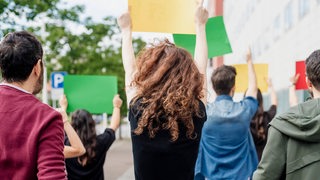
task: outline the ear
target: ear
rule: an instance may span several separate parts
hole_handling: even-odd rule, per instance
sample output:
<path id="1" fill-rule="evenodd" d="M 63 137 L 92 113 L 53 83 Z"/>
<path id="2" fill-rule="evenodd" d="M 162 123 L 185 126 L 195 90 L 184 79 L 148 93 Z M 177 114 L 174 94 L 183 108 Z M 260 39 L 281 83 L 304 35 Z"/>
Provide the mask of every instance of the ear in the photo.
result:
<path id="1" fill-rule="evenodd" d="M 230 94 L 228 95 L 233 96 L 235 93 L 235 84 L 231 89 Z"/>
<path id="2" fill-rule="evenodd" d="M 39 77 L 41 75 L 42 63 L 40 58 L 35 65 L 33 69 L 36 76 Z"/>
<path id="3" fill-rule="evenodd" d="M 234 86 L 236 85 L 234 85 L 231 90 L 233 92 L 235 92 L 236 87 Z"/>
<path id="4" fill-rule="evenodd" d="M 312 84 L 308 77 L 306 75 L 306 83 L 308 88 L 312 88 Z"/>

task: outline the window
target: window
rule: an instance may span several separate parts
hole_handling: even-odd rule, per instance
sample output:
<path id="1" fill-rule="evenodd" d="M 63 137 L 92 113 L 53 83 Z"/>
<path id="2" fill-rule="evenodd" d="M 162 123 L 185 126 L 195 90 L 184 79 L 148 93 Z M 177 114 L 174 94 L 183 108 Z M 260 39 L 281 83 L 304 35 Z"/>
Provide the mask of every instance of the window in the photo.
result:
<path id="1" fill-rule="evenodd" d="M 292 6 L 292 2 L 290 1 L 286 7 L 285 9 L 284 16 L 284 24 L 285 30 L 287 30 L 291 28 L 293 24 L 293 19 Z"/>
<path id="2" fill-rule="evenodd" d="M 310 0 L 299 0 L 299 16 L 300 20 L 302 18 L 309 12 L 310 8 Z M 320 2 L 320 0 L 316 0 L 319 2 Z"/>

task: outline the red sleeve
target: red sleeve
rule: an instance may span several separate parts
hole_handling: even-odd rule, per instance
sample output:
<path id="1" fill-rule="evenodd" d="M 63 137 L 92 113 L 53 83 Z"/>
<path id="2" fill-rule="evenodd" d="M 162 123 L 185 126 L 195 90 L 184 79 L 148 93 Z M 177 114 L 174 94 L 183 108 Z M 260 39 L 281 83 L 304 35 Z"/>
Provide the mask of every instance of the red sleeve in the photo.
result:
<path id="1" fill-rule="evenodd" d="M 64 138 L 63 123 L 61 115 L 57 112 L 51 110 L 51 113 L 46 115 L 47 119 L 43 122 L 47 121 L 42 128 L 39 140 L 38 147 L 38 155 L 37 159 L 38 167 L 38 171 L 37 175 L 39 180 L 45 179 L 46 180 L 63 180 L 67 179 L 66 175 L 65 164 L 64 153 L 63 155 L 64 144 L 63 142 Z"/>

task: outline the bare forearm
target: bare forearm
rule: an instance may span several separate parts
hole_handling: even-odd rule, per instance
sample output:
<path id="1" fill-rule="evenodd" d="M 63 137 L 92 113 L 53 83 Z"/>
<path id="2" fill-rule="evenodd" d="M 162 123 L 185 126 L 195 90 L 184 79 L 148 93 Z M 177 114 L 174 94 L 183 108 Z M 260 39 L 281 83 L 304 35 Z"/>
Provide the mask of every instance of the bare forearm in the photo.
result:
<path id="1" fill-rule="evenodd" d="M 119 128 L 121 117 L 120 111 L 120 107 L 115 107 L 113 108 L 113 112 L 112 114 L 110 128 L 114 130 L 115 131 Z"/>
<path id="2" fill-rule="evenodd" d="M 136 70 L 136 65 L 134 52 L 132 42 L 132 34 L 130 29 L 127 29 L 122 31 L 122 54 L 123 64 L 125 72 L 125 81 L 127 100 L 127 105 L 129 105 L 129 103 L 131 100 L 135 95 L 135 91 L 132 90 L 130 86 L 133 79 L 134 74 Z"/>
<path id="3" fill-rule="evenodd" d="M 252 64 L 252 60 L 251 60 L 249 61 L 248 62 L 248 88 L 246 96 L 251 96 L 255 98 L 256 98 L 257 94 L 257 82 L 256 75 L 253 63 Z"/>
<path id="4" fill-rule="evenodd" d="M 271 89 L 271 104 L 273 105 L 277 105 L 278 102 L 276 93 L 274 89 L 273 90 L 273 86 Z"/>
<path id="5" fill-rule="evenodd" d="M 207 81 L 206 76 L 208 57 L 208 52 L 206 36 L 205 25 L 206 24 L 196 25 L 196 37 L 195 56 L 195 62 L 201 74 L 203 74 L 204 79 L 203 90 L 204 97 L 203 97 L 202 101 L 203 101 L 205 105 L 207 101 Z"/>
<path id="6" fill-rule="evenodd" d="M 289 101 L 290 107 L 294 106 L 298 104 L 298 101 L 295 88 L 295 85 L 293 85 L 289 87 Z"/>
<path id="7" fill-rule="evenodd" d="M 78 135 L 73 128 L 69 122 L 65 122 L 64 125 L 64 129 L 69 140 L 71 146 L 67 146 L 64 148 L 64 152 L 65 158 L 70 158 L 80 156 L 84 154 L 85 153 L 85 149 L 81 141 L 81 140 Z"/>
<path id="8" fill-rule="evenodd" d="M 202 25 L 197 25 L 196 28 L 196 39 L 195 54 L 194 56 L 195 62 L 198 68 L 201 73 L 205 73 L 207 68 L 208 54 L 207 42 L 206 37 L 206 33 L 205 26 L 204 24 Z"/>
<path id="9" fill-rule="evenodd" d="M 125 73 L 131 76 L 132 76 L 136 69 L 135 59 L 133 47 L 132 42 L 132 35 L 130 30 L 123 30 L 122 35 L 122 56 Z"/>

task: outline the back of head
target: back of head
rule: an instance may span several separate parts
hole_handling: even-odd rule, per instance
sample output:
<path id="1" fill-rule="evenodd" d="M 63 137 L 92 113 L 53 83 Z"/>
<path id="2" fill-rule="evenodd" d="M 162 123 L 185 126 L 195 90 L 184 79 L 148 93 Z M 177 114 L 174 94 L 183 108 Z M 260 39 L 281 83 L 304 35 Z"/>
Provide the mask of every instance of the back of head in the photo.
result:
<path id="1" fill-rule="evenodd" d="M 236 70 L 233 66 L 223 65 L 214 70 L 214 71 L 211 77 L 211 80 L 213 88 L 215 91 L 217 95 L 229 95 L 232 89 L 235 85 Z"/>
<path id="2" fill-rule="evenodd" d="M 26 80 L 29 76 L 34 66 L 38 61 L 38 60 L 42 59 L 43 54 L 43 50 L 40 42 L 31 34 L 25 31 L 17 32 L 7 34 L 4 38 L 0 44 L 0 66 L 3 79 L 8 82 L 22 82 Z"/>
<path id="3" fill-rule="evenodd" d="M 308 78 L 316 89 L 319 91 L 320 91 L 320 50 L 315 50 L 306 60 L 306 73 Z"/>
<path id="4" fill-rule="evenodd" d="M 184 49 L 177 47 L 173 44 L 167 40 L 163 40 L 157 44 L 153 44 L 149 47 L 140 52 L 137 61 L 137 68 L 138 70 L 134 78 L 134 82 L 137 87 L 142 95 L 149 94 L 150 91 L 156 92 L 160 89 L 165 88 L 170 84 L 173 86 L 179 85 L 180 86 L 192 85 L 188 88 L 202 89 L 196 85 L 203 83 L 203 78 L 197 68 L 190 53 L 189 53 Z M 200 97 L 200 91 L 196 91 L 196 96 Z"/>
<path id="5" fill-rule="evenodd" d="M 77 133 L 86 149 L 86 153 L 78 158 L 80 159 L 80 160 L 83 164 L 84 165 L 91 162 L 91 161 L 95 156 L 96 139 L 95 122 L 92 117 L 92 116 L 88 111 L 84 110 L 76 110 L 72 115 L 72 121 L 71 123 L 73 127 Z"/>
<path id="6" fill-rule="evenodd" d="M 148 127 L 150 137 L 154 137 L 158 130 L 164 128 L 169 130 L 173 140 L 177 139 L 179 134 L 178 125 L 178 120 L 182 122 L 187 128 L 187 133 L 189 137 L 193 132 L 192 114 L 199 115 L 199 100 L 203 95 L 201 94 L 204 81 L 202 76 L 196 66 L 190 53 L 183 49 L 178 47 L 166 40 L 146 48 L 140 53 L 137 62 L 137 72 L 135 75 L 133 82 L 137 88 L 138 92 L 135 100 L 142 98 L 141 102 L 144 106 L 142 115 L 140 119 L 135 133 L 140 134 L 143 132 L 144 127 Z M 161 122 L 159 125 L 159 117 L 166 117 L 167 122 Z"/>

